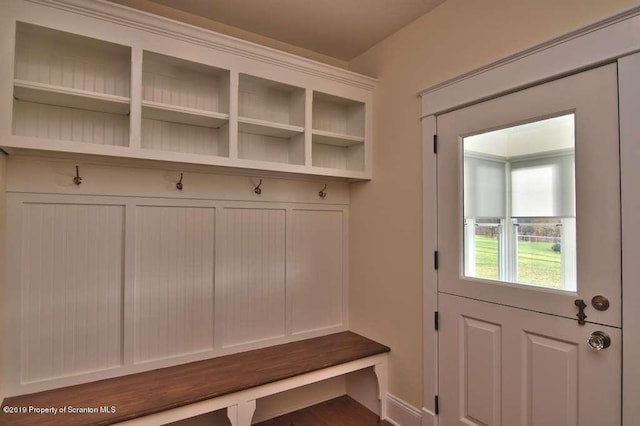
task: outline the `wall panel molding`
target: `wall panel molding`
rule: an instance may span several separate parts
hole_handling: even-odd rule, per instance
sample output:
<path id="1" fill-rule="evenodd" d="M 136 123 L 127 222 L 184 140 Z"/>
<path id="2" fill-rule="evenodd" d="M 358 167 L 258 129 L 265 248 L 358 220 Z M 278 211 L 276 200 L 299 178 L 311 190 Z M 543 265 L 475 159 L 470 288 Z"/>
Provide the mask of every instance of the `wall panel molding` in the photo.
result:
<path id="1" fill-rule="evenodd" d="M 143 205 L 136 208 L 135 293 L 134 317 L 135 327 L 135 340 L 134 358 L 136 362 L 141 362 L 213 349 L 213 309 L 215 222 L 215 207 L 187 207 L 152 205 Z"/>
<path id="2" fill-rule="evenodd" d="M 237 200 L 25 192 L 13 191 L 7 194 L 9 264 L 5 330 L 9 345 L 5 367 L 8 395 L 33 392 L 174 365 L 335 332 L 347 329 L 347 285 L 348 203 L 333 204 L 269 201 L 233 188 Z M 55 363 L 44 367 L 29 355 L 56 339 L 62 342 L 77 337 L 55 321 L 55 315 L 78 311 L 85 314 L 89 354 L 93 363 L 80 363 L 74 346 L 64 346 L 66 352 L 59 356 L 47 349 L 41 354 Z M 47 285 L 62 286 L 83 271 L 109 276 L 107 285 L 89 275 L 84 281 L 91 284 L 81 298 L 64 301 L 47 289 Z M 83 174 L 83 181 L 104 188 L 114 188 L 119 184 L 109 181 L 116 173 Z M 298 194 L 313 189 L 317 198 L 317 184 L 302 182 Z M 291 188 L 283 181 L 280 186 L 267 187 L 280 194 Z M 60 189 L 68 178 L 66 167 L 58 175 Z M 23 292 L 37 290 L 38 298 L 28 298 L 22 303 Z M 46 248 L 42 253 L 29 249 L 34 241 Z M 55 266 L 59 270 L 53 281 L 48 279 L 48 270 Z M 75 359 L 79 362 L 60 367 L 55 362 Z M 136 171 L 129 170 L 132 186 L 138 184 Z M 11 173 L 22 174 L 15 168 L 9 170 L 9 180 L 19 182 Z M 84 226 L 70 226 L 101 214 Z M 64 246 L 78 240 L 76 252 Z M 28 346 L 20 345 L 22 334 L 27 333 Z M 27 180 L 43 180 L 37 172 Z M 297 294 L 289 285 L 297 280 Z M 52 329 L 40 335 L 41 326 Z M 290 250 L 294 240 L 299 251 Z M 101 301 L 93 306 L 86 299 Z M 110 310 L 102 309 L 109 300 Z"/>

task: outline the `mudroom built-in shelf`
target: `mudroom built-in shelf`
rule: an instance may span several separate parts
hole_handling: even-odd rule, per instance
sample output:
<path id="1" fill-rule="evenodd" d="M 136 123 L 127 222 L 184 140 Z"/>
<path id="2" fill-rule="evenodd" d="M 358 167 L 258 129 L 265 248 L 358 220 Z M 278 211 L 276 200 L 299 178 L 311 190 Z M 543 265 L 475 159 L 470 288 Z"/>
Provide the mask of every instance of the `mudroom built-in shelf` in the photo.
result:
<path id="1" fill-rule="evenodd" d="M 62 141 L 69 141 L 111 145 L 127 146 L 129 134 L 130 90 L 130 48 L 107 42 L 19 22 L 16 26 L 15 72 L 13 86 L 13 124 L 12 131 L 14 135 Z"/>
<path id="2" fill-rule="evenodd" d="M 229 151 L 229 113 L 230 71 L 224 70 L 151 52 L 144 52 L 143 58 L 142 99 L 142 147 L 157 150 L 221 156 L 228 157 Z"/>
<path id="3" fill-rule="evenodd" d="M 248 75 L 241 74 L 239 80 L 238 155 L 242 159 L 303 165 L 305 161 L 304 125 L 305 119 L 305 89 Z"/>
<path id="4" fill-rule="evenodd" d="M 4 30 L 8 50 L 15 46 L 13 71 L 5 71 L 6 84 L 0 88 L 5 99 L 13 98 L 2 110 L 6 132 L 0 145 L 8 154 L 98 156 L 128 163 L 157 161 L 288 175 L 292 174 L 358 180 L 372 179 L 369 156 L 371 103 L 375 79 L 203 30 L 199 30 L 177 23 L 165 32 L 166 22 L 155 22 L 153 17 L 137 15 L 116 5 L 87 3 L 80 14 L 64 6 L 49 8 L 49 4 L 38 6 L 17 0 L 15 11 Z M 33 18 L 30 8 L 46 11 L 40 18 Z M 103 8 L 119 18 L 103 20 Z M 163 31 L 151 30 L 152 21 Z M 150 22 L 142 26 L 137 19 Z"/>
<path id="5" fill-rule="evenodd" d="M 313 128 L 312 132 L 313 150 L 313 166 L 335 169 L 341 169 L 357 171 L 364 170 L 365 154 L 364 150 L 365 134 L 365 107 L 364 103 L 351 100 L 314 91 L 313 98 Z"/>

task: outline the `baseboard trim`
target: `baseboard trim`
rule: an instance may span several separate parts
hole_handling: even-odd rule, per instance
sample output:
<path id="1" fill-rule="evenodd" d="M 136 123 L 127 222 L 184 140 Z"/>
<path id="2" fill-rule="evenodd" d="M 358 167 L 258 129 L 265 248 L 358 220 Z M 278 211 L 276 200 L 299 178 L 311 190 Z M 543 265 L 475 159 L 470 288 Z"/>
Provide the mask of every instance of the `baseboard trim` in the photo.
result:
<path id="1" fill-rule="evenodd" d="M 398 398 L 393 395 L 387 393 L 387 407 L 388 421 L 396 426 L 422 426 L 422 418 L 421 411 L 417 408 Z"/>
<path id="2" fill-rule="evenodd" d="M 420 426 L 435 426 L 437 425 L 435 413 L 423 407 L 422 410 L 422 425 Z"/>

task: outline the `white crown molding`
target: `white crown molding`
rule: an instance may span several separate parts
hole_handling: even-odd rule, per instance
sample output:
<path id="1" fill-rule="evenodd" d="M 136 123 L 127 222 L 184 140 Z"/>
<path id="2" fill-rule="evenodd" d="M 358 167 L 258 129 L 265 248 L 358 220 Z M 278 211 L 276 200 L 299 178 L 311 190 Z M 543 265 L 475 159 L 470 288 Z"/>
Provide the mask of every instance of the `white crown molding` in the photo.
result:
<path id="1" fill-rule="evenodd" d="M 640 5 L 629 9 L 597 22 L 473 70 L 424 89 L 418 92 L 422 99 L 422 117 L 438 114 L 526 87 L 541 82 L 605 63 L 640 50 Z"/>
<path id="2" fill-rule="evenodd" d="M 27 0 L 27 1 L 77 14 L 115 23 L 217 50 L 305 73 L 367 90 L 373 90 L 377 80 L 351 71 L 250 42 L 142 11 L 102 0 Z"/>

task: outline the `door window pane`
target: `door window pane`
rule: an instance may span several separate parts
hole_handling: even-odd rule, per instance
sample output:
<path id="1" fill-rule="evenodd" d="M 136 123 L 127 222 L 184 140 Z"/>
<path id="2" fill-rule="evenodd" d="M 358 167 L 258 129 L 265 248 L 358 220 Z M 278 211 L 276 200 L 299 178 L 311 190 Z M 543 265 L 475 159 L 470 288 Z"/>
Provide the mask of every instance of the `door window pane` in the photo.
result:
<path id="1" fill-rule="evenodd" d="M 559 219 L 536 218 L 532 219 L 516 219 L 515 223 L 517 234 L 517 282 L 558 288 L 562 288 L 561 250 L 562 246 L 561 229 L 562 224 Z"/>
<path id="2" fill-rule="evenodd" d="M 484 133 L 463 138 L 464 162 L 464 275 L 469 277 L 574 291 L 576 287 L 575 276 L 575 148 L 574 113 Z"/>
<path id="3" fill-rule="evenodd" d="M 501 265 L 500 258 L 502 235 L 502 224 L 500 220 L 482 219 L 475 220 L 471 219 L 465 222 L 465 248 L 474 251 L 466 254 L 465 258 L 469 260 L 469 264 L 466 269 L 467 274 L 479 278 L 495 280 L 500 280 L 500 271 Z"/>

